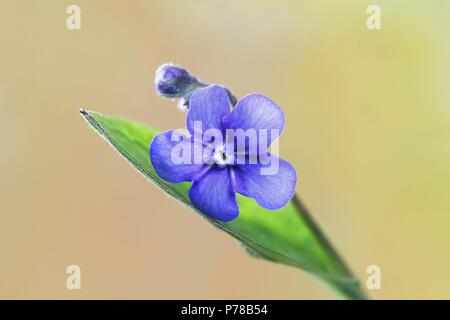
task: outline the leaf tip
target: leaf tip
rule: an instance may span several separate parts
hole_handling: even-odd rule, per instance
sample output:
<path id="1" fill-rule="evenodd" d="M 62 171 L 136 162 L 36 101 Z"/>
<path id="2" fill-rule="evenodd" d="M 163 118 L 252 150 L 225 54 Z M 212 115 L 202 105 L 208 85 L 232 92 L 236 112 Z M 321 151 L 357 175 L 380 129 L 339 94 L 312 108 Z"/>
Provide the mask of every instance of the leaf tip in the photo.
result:
<path id="1" fill-rule="evenodd" d="M 79 111 L 81 115 L 88 124 L 100 134 L 103 135 L 104 133 L 104 131 L 101 125 L 96 117 L 96 115 L 100 115 L 99 114 L 93 111 L 89 111 L 84 109 L 85 108 L 81 108 Z"/>
<path id="2" fill-rule="evenodd" d="M 80 108 L 79 111 L 82 117 L 87 118 L 92 117 L 92 114 L 93 112 L 89 110 L 87 110 L 84 108 Z"/>

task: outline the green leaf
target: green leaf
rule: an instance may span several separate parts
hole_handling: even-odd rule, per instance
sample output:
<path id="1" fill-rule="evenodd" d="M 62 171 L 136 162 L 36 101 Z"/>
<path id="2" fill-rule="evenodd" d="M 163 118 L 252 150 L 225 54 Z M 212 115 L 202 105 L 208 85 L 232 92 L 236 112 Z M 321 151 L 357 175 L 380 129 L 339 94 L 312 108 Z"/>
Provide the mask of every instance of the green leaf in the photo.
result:
<path id="1" fill-rule="evenodd" d="M 238 195 L 238 200 L 240 211 L 239 217 L 230 222 L 222 222 L 208 218 L 195 208 L 188 197 L 189 183 L 172 184 L 159 178 L 150 162 L 149 153 L 149 144 L 158 131 L 140 124 L 117 117 L 109 117 L 96 112 L 81 110 L 81 114 L 95 131 L 103 138 L 130 163 L 146 177 L 163 190 L 198 213 L 210 223 L 240 241 L 249 254 L 257 257 L 303 269 L 321 279 L 344 297 L 352 299 L 365 299 L 364 293 L 360 288 L 358 282 L 324 237 L 299 200 L 295 198 L 287 205 L 279 210 L 273 211 L 262 208 L 252 199 Z"/>

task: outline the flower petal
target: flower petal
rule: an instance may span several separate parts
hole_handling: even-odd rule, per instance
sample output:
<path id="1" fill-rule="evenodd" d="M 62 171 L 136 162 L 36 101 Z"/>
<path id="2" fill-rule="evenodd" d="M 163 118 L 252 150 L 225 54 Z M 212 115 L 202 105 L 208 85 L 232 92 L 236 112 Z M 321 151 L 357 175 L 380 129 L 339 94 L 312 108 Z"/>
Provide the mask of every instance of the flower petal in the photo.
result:
<path id="1" fill-rule="evenodd" d="M 232 112 L 223 118 L 224 129 L 242 129 L 245 131 L 249 129 L 254 129 L 258 135 L 258 140 L 260 136 L 260 130 L 264 129 L 267 130 L 267 141 L 263 141 L 267 147 L 271 145 L 273 141 L 277 139 L 284 129 L 285 119 L 283 110 L 272 100 L 260 94 L 255 93 L 246 96 L 238 101 Z M 267 150 L 259 150 L 258 153 L 264 152 Z M 274 132 L 270 131 L 274 128 Z"/>
<path id="2" fill-rule="evenodd" d="M 189 192 L 190 199 L 197 208 L 209 217 L 223 221 L 230 221 L 238 216 L 239 211 L 235 195 L 232 189 L 231 177 L 227 168 L 221 169 L 213 167 L 201 178 L 193 183 Z"/>
<path id="3" fill-rule="evenodd" d="M 235 179 L 233 187 L 234 191 L 251 198 L 255 199 L 259 205 L 267 209 L 273 210 L 281 208 L 287 204 L 294 195 L 297 178 L 295 169 L 286 161 L 279 158 L 274 155 L 269 154 L 272 165 L 278 160 L 278 167 L 273 170 L 273 174 L 265 175 L 261 174 L 263 167 L 267 170 L 270 168 L 270 165 L 255 164 L 248 164 L 233 167 L 233 172 Z"/>
<path id="4" fill-rule="evenodd" d="M 196 174 L 203 168 L 204 164 L 193 164 L 193 146 L 189 138 L 179 132 L 180 131 L 171 130 L 159 134 L 154 137 L 150 145 L 150 156 L 151 162 L 157 174 L 163 179 L 173 183 L 192 181 Z M 180 162 L 181 157 L 187 161 Z"/>
<path id="5" fill-rule="evenodd" d="M 230 113 L 230 101 L 226 90 L 222 87 L 218 85 L 213 85 L 198 89 L 192 94 L 189 103 L 189 108 L 186 120 L 186 127 L 192 135 L 194 132 L 194 121 L 201 121 L 203 132 L 208 129 L 213 128 L 223 131 L 222 119 L 224 116 Z"/>

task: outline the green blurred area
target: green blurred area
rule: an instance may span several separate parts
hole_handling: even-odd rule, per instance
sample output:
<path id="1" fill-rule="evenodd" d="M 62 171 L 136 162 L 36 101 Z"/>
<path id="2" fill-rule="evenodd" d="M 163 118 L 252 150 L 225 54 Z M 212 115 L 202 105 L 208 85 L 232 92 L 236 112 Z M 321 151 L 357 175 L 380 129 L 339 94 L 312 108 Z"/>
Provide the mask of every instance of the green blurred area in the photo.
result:
<path id="1" fill-rule="evenodd" d="M 450 2 L 377 1 L 382 13 L 382 30 L 370 31 L 366 27 L 368 1 L 183 1 L 76 1 L 82 10 L 82 30 L 66 30 L 66 9 L 73 1 L 21 1 L 1 1 L 0 15 L 0 209 L 2 221 L 0 225 L 0 298 L 273 298 L 277 299 L 334 298 L 333 294 L 305 274 L 295 269 L 249 258 L 232 239 L 210 227 L 204 221 L 150 185 L 94 135 L 77 114 L 80 107 L 111 114 L 118 114 L 164 129 L 183 127 L 184 115 L 176 109 L 175 103 L 158 97 L 153 90 L 153 71 L 162 63 L 172 61 L 187 67 L 203 80 L 228 85 L 239 96 L 259 91 L 277 101 L 286 112 L 287 126 L 280 142 L 280 154 L 296 166 L 299 174 L 298 191 L 327 234 L 364 282 L 368 265 L 380 265 L 382 273 L 382 289 L 368 292 L 374 298 L 450 298 L 449 279 L 450 169 L 450 43 L 448 39 Z M 65 287 L 67 265 L 79 264 L 82 271 L 82 291 L 71 291 Z"/>

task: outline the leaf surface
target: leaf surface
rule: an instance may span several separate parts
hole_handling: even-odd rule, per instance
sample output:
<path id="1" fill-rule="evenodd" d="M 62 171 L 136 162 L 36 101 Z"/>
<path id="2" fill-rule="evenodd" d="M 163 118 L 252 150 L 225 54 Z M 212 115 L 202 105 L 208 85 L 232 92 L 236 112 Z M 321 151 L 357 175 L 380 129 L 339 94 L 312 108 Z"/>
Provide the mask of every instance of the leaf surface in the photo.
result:
<path id="1" fill-rule="evenodd" d="M 254 256 L 300 268 L 320 278 L 346 298 L 355 299 L 364 299 L 365 295 L 360 289 L 357 281 L 324 237 L 300 202 L 295 198 L 283 208 L 273 211 L 262 208 L 252 199 L 237 194 L 240 211 L 238 218 L 230 222 L 222 222 L 209 218 L 195 208 L 189 198 L 188 193 L 191 183 L 172 184 L 159 178 L 150 162 L 149 153 L 149 146 L 152 139 L 160 131 L 122 118 L 105 116 L 96 112 L 81 110 L 81 114 L 93 129 L 103 138 L 135 168 L 164 191 L 199 214 L 211 224 L 240 241 L 249 254 Z"/>

